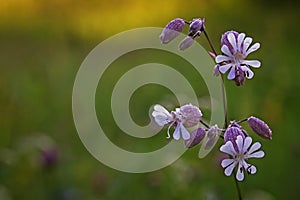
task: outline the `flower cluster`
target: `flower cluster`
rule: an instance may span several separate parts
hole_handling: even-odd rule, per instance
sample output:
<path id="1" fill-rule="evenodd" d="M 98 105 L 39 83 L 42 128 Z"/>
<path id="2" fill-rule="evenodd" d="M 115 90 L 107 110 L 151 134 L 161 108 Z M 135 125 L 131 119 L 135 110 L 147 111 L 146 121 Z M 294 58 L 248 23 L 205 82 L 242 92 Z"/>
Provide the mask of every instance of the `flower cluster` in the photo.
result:
<path id="1" fill-rule="evenodd" d="M 224 110 L 226 122 L 223 128 L 220 128 L 216 125 L 209 125 L 202 120 L 202 113 L 198 107 L 190 104 L 184 105 L 170 112 L 160 105 L 155 105 L 152 114 L 156 123 L 160 126 L 168 125 L 167 138 L 170 138 L 170 129 L 174 127 L 173 139 L 178 140 L 182 137 L 187 148 L 191 148 L 201 143 L 206 150 L 210 150 L 216 143 L 219 138 L 223 138 L 223 143 L 220 148 L 221 152 L 228 154 L 228 158 L 222 160 L 221 165 L 224 169 L 225 176 L 229 176 L 235 171 L 237 180 L 240 181 L 244 180 L 245 174 L 256 174 L 257 168 L 253 165 L 248 163 L 248 159 L 253 158 L 261 158 L 265 155 L 264 151 L 260 150 L 261 146 L 259 142 L 252 143 L 252 139 L 241 124 L 246 122 L 252 131 L 264 139 L 272 139 L 272 132 L 268 125 L 260 119 L 252 116 L 246 119 L 238 121 L 232 121 L 227 124 L 227 114 L 226 95 L 223 95 Z M 163 44 L 169 43 L 183 31 L 185 24 L 189 25 L 189 30 L 186 37 L 179 43 L 179 49 L 184 50 L 190 47 L 194 42 L 195 38 L 200 37 L 202 31 L 209 42 L 212 52 L 207 52 L 214 60 L 216 64 L 213 70 L 213 74 L 217 76 L 221 74 L 222 78 L 222 86 L 225 92 L 225 88 L 223 76 L 226 74 L 228 79 L 234 81 L 237 86 L 243 85 L 246 79 L 252 79 L 254 75 L 252 68 L 260 68 L 261 62 L 257 60 L 247 60 L 248 55 L 260 48 L 260 43 L 256 43 L 252 44 L 253 39 L 245 34 L 233 30 L 225 32 L 221 38 L 221 53 L 217 54 L 207 34 L 204 24 L 206 18 L 196 18 L 190 21 L 187 21 L 180 18 L 176 18 L 168 23 L 160 35 L 160 39 Z M 198 126 L 190 133 L 187 128 Z"/>
<path id="2" fill-rule="evenodd" d="M 205 24 L 205 19 L 198 18 L 194 19 L 191 21 L 186 21 L 180 18 L 176 18 L 168 23 L 162 32 L 160 36 L 160 39 L 163 44 L 167 44 L 168 43 L 177 37 L 183 30 L 185 24 L 189 24 L 189 32 L 187 37 L 186 37 L 180 42 L 179 47 L 180 50 L 184 50 L 188 48 L 194 43 L 194 39 L 198 37 L 200 37 L 201 31 L 202 33 L 205 29 L 204 22 Z"/>

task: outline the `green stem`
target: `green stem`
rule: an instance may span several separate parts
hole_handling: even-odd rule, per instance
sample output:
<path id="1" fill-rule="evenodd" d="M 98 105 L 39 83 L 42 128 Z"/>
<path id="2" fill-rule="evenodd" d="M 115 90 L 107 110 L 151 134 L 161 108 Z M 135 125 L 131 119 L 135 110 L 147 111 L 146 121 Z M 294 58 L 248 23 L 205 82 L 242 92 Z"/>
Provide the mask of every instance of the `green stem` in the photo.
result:
<path id="1" fill-rule="evenodd" d="M 221 74 L 222 84 L 222 94 L 223 108 L 224 112 L 225 122 L 224 128 L 226 128 L 228 126 L 228 122 L 227 107 L 227 100 L 226 95 L 225 84 L 223 74 Z M 207 33 L 205 29 L 203 32 L 209 44 L 211 49 L 216 56 L 217 54 L 217 53 Z"/>
<path id="2" fill-rule="evenodd" d="M 242 200 L 242 197 L 240 188 L 238 182 L 234 176 L 233 177 L 235 181 L 236 188 L 238 193 L 238 196 L 239 200 Z"/>

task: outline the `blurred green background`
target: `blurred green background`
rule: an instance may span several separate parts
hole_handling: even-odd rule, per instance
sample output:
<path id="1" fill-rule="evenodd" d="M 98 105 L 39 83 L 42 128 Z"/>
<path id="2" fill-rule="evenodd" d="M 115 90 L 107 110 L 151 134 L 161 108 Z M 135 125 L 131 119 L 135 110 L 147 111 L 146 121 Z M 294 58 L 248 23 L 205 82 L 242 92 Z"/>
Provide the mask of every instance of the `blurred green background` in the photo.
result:
<path id="1" fill-rule="evenodd" d="M 295 199 L 299 197 L 300 164 L 299 160 L 300 154 L 298 123 L 300 110 L 299 103 L 299 92 L 300 88 L 298 59 L 299 55 L 299 3 L 292 1 L 277 1 L 215 0 L 205 1 L 155 0 L 151 1 L 121 0 L 100 1 L 94 0 L 63 1 L 13 0 L 1 0 L 0 5 L 0 131 L 0 199 L 166 199 L 235 199 L 237 195 L 232 177 L 226 177 L 219 166 L 220 158 L 217 148 L 203 159 L 197 159 L 198 146 L 190 150 L 180 159 L 170 166 L 158 171 L 144 174 L 128 174 L 116 171 L 105 166 L 91 156 L 80 141 L 73 122 L 71 104 L 73 82 L 81 63 L 90 51 L 102 41 L 112 35 L 132 28 L 152 26 L 162 27 L 173 18 L 179 17 L 189 20 L 196 17 L 206 17 L 206 28 L 215 46 L 219 47 L 220 36 L 225 31 L 234 29 L 248 34 L 261 44 L 261 49 L 250 56 L 261 60 L 263 66 L 255 72 L 255 79 L 247 81 L 244 87 L 237 87 L 231 82 L 226 81 L 230 119 L 242 118 L 252 115 L 258 116 L 268 122 L 273 131 L 273 141 L 265 141 L 253 135 L 254 139 L 262 142 L 266 157 L 260 160 L 251 160 L 258 168 L 258 173 L 254 176 L 247 176 L 241 187 L 243 195 L 249 199 Z M 109 137 L 117 144 L 126 149 L 141 151 L 154 150 L 165 144 L 165 130 L 148 142 L 124 136 L 112 119 L 109 99 L 114 81 L 133 66 L 131 61 L 135 59 L 135 64 L 155 60 L 179 67 L 178 63 L 169 59 L 167 55 L 144 51 L 139 53 L 130 55 L 107 71 L 107 80 L 101 80 L 105 86 L 97 90 L 96 105 L 100 123 L 112 133 Z M 132 98 L 131 105 L 132 117 L 139 124 L 149 123 L 148 110 L 152 104 L 168 100 L 171 106 L 176 106 L 177 101 L 167 89 L 156 86 L 145 86 L 137 91 Z M 201 91 L 200 79 L 187 70 L 180 69 L 190 77 L 193 85 L 200 90 L 199 96 L 206 95 L 205 90 Z M 198 41 L 205 47 L 209 47 L 202 36 Z"/>

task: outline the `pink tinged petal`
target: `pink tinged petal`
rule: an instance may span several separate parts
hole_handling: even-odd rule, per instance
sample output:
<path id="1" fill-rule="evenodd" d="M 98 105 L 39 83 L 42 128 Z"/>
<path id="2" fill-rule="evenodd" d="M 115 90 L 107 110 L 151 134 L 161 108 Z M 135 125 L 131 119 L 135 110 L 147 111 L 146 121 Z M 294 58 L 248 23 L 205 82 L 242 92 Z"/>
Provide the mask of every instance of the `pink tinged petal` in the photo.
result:
<path id="1" fill-rule="evenodd" d="M 244 140 L 244 144 L 243 148 L 242 153 L 246 152 L 247 150 L 250 146 L 252 142 L 252 138 L 250 137 L 246 137 Z"/>
<path id="2" fill-rule="evenodd" d="M 220 147 L 220 151 L 228 154 L 232 156 L 235 156 L 236 154 L 236 152 L 231 141 L 227 141 L 226 144 L 225 144 Z"/>
<path id="3" fill-rule="evenodd" d="M 180 125 L 177 125 L 173 134 L 173 138 L 176 140 L 179 140 L 180 138 Z"/>
<path id="4" fill-rule="evenodd" d="M 242 136 L 238 135 L 236 141 L 237 146 L 239 151 L 238 153 L 242 153 L 243 149 L 244 143 Z"/>
<path id="5" fill-rule="evenodd" d="M 261 148 L 261 144 L 259 142 L 255 142 L 251 147 L 248 152 L 248 154 L 251 154 Z"/>
<path id="6" fill-rule="evenodd" d="M 226 55 L 230 57 L 233 57 L 233 55 L 231 51 L 229 50 L 228 46 L 224 45 L 221 47 L 221 51 Z"/>
<path id="7" fill-rule="evenodd" d="M 265 153 L 261 150 L 261 151 L 256 152 L 249 155 L 248 154 L 248 158 L 260 158 L 264 157 Z"/>
<path id="8" fill-rule="evenodd" d="M 227 72 L 230 68 L 231 67 L 235 67 L 231 64 L 227 64 L 225 65 L 219 66 L 219 71 L 223 74 Z"/>
<path id="9" fill-rule="evenodd" d="M 232 59 L 230 57 L 222 55 L 218 55 L 215 59 L 216 63 L 220 63 L 226 61 L 231 61 Z"/>
<path id="10" fill-rule="evenodd" d="M 250 47 L 245 53 L 246 56 L 260 48 L 260 43 L 256 43 Z"/>
<path id="11" fill-rule="evenodd" d="M 246 54 L 246 51 L 251 44 L 253 40 L 252 39 L 251 37 L 246 37 L 243 44 L 243 52 L 241 53 Z"/>
<path id="12" fill-rule="evenodd" d="M 237 164 L 237 162 L 233 162 L 232 164 L 227 167 L 224 171 L 224 172 L 226 176 L 230 176 L 232 173 Z"/>
<path id="13" fill-rule="evenodd" d="M 244 166 L 240 163 L 239 163 L 237 171 L 236 178 L 238 181 L 242 181 L 244 179 L 244 175 L 243 170 L 244 172 L 243 167 Z"/>
<path id="14" fill-rule="evenodd" d="M 227 37 L 228 40 L 235 51 L 237 51 L 237 46 L 236 39 L 233 33 L 229 33 Z"/>
<path id="15" fill-rule="evenodd" d="M 182 136 L 184 140 L 188 140 L 190 138 L 190 134 L 187 130 L 182 124 L 183 123 L 180 123 L 180 127 Z"/>
<path id="16" fill-rule="evenodd" d="M 244 64 L 251 66 L 255 68 L 259 68 L 261 66 L 261 62 L 257 60 L 245 60 L 241 63 Z"/>
<path id="17" fill-rule="evenodd" d="M 238 43 L 237 44 L 239 52 L 240 51 L 242 51 L 242 44 L 245 37 L 246 36 L 245 33 L 240 33 L 238 36 Z"/>
<path id="18" fill-rule="evenodd" d="M 235 78 L 235 66 L 233 66 L 230 71 L 227 77 L 230 81 L 231 80 Z"/>
<path id="19" fill-rule="evenodd" d="M 227 167 L 235 161 L 232 159 L 224 159 L 225 160 L 222 160 L 221 165 L 224 169 L 225 168 Z"/>

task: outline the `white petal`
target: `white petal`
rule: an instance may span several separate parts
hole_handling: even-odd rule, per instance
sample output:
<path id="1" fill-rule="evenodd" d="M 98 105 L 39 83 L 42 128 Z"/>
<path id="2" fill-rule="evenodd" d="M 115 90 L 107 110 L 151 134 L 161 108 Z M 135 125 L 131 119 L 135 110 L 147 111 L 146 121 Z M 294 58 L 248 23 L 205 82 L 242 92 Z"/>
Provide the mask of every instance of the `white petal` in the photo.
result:
<path id="1" fill-rule="evenodd" d="M 165 117 L 167 116 L 161 115 L 156 115 L 154 118 L 154 119 L 158 126 L 163 126 L 169 123 L 170 122 L 168 118 Z"/>
<path id="2" fill-rule="evenodd" d="M 235 66 L 233 66 L 230 71 L 227 77 L 230 81 L 231 80 L 235 78 Z"/>
<path id="3" fill-rule="evenodd" d="M 242 51 L 242 43 L 246 35 L 244 34 L 246 33 L 240 33 L 238 36 L 238 43 L 237 44 L 239 52 L 240 51 Z"/>
<path id="4" fill-rule="evenodd" d="M 255 68 L 259 68 L 261 66 L 261 62 L 257 60 L 245 60 L 241 63 L 244 64 L 251 66 Z"/>
<path id="5" fill-rule="evenodd" d="M 260 48 L 260 43 L 256 43 L 250 47 L 246 52 L 245 54 L 246 56 Z"/>
<path id="6" fill-rule="evenodd" d="M 260 148 L 261 148 L 261 144 L 259 142 L 255 142 L 251 147 L 248 152 L 248 154 L 251 154 L 256 151 Z"/>
<path id="7" fill-rule="evenodd" d="M 170 115 L 169 111 L 168 111 L 162 106 L 158 104 L 154 105 L 154 111 L 161 112 L 161 113 L 165 113 L 166 115 Z"/>
<path id="8" fill-rule="evenodd" d="M 224 159 L 223 161 L 222 159 L 221 165 L 224 169 L 225 168 L 234 162 L 234 160 L 232 159 Z"/>
<path id="9" fill-rule="evenodd" d="M 237 146 L 240 154 L 241 153 L 242 153 L 244 142 L 242 136 L 238 135 L 236 141 Z"/>
<path id="10" fill-rule="evenodd" d="M 231 51 L 229 50 L 228 46 L 224 45 L 221 47 L 221 51 L 226 55 L 230 57 L 233 57 L 233 55 Z"/>
<path id="11" fill-rule="evenodd" d="M 180 123 L 181 133 L 184 140 L 186 140 L 190 139 L 190 134 L 184 126 Z"/>
<path id="12" fill-rule="evenodd" d="M 236 155 L 236 152 L 231 141 L 227 141 L 226 144 L 225 144 L 220 147 L 220 151 L 228 154 L 232 156 Z"/>
<path id="13" fill-rule="evenodd" d="M 244 178 L 243 167 L 241 163 L 239 163 L 237 171 L 236 178 L 238 181 L 242 181 Z"/>
<path id="14" fill-rule="evenodd" d="M 230 176 L 232 173 L 234 169 L 237 164 L 237 162 L 233 162 L 232 164 L 227 167 L 224 171 L 224 172 L 226 176 Z"/>
<path id="15" fill-rule="evenodd" d="M 218 55 L 215 59 L 216 63 L 220 63 L 225 61 L 229 61 L 232 60 L 230 57 L 222 55 Z"/>
<path id="16" fill-rule="evenodd" d="M 219 66 L 219 71 L 224 74 L 225 73 L 229 70 L 229 68 L 233 66 L 232 64 L 227 64 L 225 65 Z"/>
<path id="17" fill-rule="evenodd" d="M 250 37 L 246 37 L 243 44 L 243 52 L 242 52 L 245 56 L 246 52 L 246 51 L 251 44 L 252 42 L 252 38 Z"/>
<path id="18" fill-rule="evenodd" d="M 176 140 L 179 140 L 180 138 L 180 125 L 177 125 L 173 134 L 173 138 Z"/>
<path id="19" fill-rule="evenodd" d="M 248 166 L 247 172 L 251 174 L 255 174 L 257 172 L 257 168 L 253 165 L 252 164 L 249 168 Z"/>
<path id="20" fill-rule="evenodd" d="M 244 144 L 243 148 L 242 153 L 246 152 L 250 146 L 252 142 L 252 138 L 250 137 L 246 137 L 244 140 Z"/>
<path id="21" fill-rule="evenodd" d="M 227 38 L 229 42 L 235 51 L 237 51 L 237 45 L 235 35 L 233 33 L 229 33 L 227 36 Z"/>
<path id="22" fill-rule="evenodd" d="M 261 150 L 261 151 L 256 152 L 249 155 L 248 154 L 248 158 L 260 158 L 264 157 L 265 153 Z"/>
<path id="23" fill-rule="evenodd" d="M 254 74 L 253 72 L 249 67 L 245 66 L 241 66 L 242 70 L 246 73 L 246 78 L 251 79 L 253 78 Z"/>

